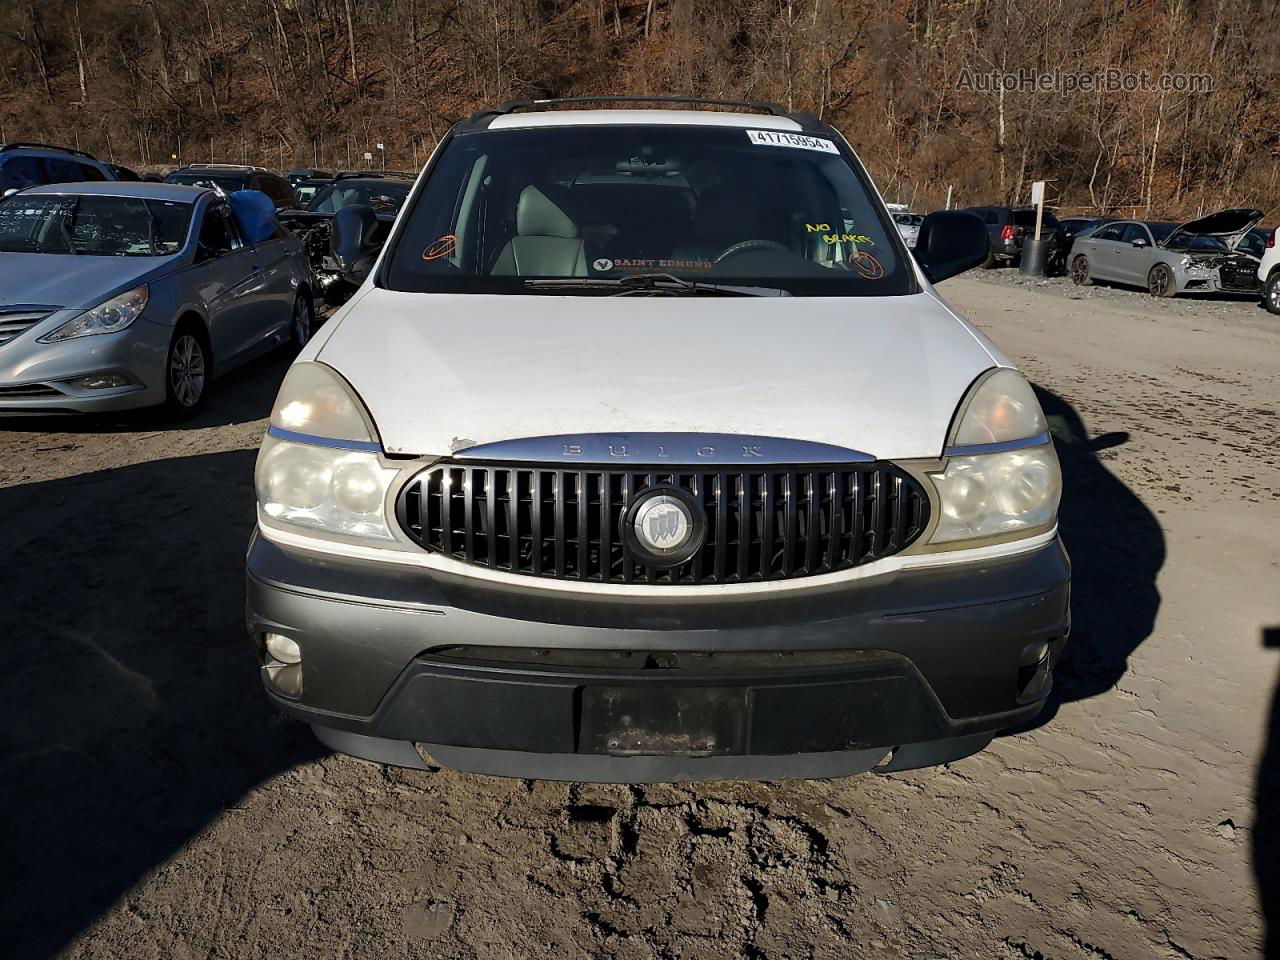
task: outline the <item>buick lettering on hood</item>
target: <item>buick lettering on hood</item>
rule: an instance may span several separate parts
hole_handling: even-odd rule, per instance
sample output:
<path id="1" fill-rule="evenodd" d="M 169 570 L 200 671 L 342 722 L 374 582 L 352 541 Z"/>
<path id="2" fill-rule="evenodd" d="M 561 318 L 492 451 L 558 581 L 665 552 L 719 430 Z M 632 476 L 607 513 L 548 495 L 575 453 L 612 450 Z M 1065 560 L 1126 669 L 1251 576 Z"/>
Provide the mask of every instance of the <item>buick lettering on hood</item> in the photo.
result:
<path id="1" fill-rule="evenodd" d="M 623 782 L 733 778 L 805 778 L 903 770 L 961 759 L 1042 709 L 1069 629 L 1069 565 L 1056 526 L 1062 479 L 1044 415 L 1028 382 L 988 339 L 948 308 L 932 285 L 982 262 L 988 249 L 984 224 L 968 212 L 930 214 L 910 253 L 854 151 L 832 126 L 771 104 L 656 104 L 517 101 L 459 122 L 437 147 L 383 244 L 373 211 L 355 206 L 334 217 L 331 261 L 358 290 L 300 354 L 283 381 L 255 467 L 259 521 L 248 552 L 248 625 L 267 697 L 334 749 L 376 762 L 531 778 Z"/>

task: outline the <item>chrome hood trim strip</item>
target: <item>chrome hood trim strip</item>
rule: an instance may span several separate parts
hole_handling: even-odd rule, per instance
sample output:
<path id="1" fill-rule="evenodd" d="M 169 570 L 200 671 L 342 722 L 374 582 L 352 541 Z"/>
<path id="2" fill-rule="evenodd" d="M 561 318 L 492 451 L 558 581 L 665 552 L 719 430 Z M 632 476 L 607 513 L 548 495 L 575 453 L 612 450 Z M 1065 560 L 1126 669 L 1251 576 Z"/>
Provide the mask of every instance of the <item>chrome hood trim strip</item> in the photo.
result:
<path id="1" fill-rule="evenodd" d="M 764 436 L 733 434 L 664 432 L 632 433 L 557 435 L 514 439 L 462 447 L 451 452 L 452 459 L 553 464 L 622 464 L 712 466 L 778 465 L 864 463 L 875 462 L 877 458 L 864 452 L 824 443 Z"/>

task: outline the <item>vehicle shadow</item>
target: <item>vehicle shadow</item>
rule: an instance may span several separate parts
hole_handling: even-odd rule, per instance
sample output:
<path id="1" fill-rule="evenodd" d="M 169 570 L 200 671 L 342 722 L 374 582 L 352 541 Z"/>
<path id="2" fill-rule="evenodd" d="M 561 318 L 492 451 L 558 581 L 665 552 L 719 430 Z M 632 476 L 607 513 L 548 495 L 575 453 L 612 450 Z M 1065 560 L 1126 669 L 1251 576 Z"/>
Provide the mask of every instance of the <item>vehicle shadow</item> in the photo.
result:
<path id="1" fill-rule="evenodd" d="M 262 419 L 268 416 L 281 382 L 296 353 L 295 349 L 286 347 L 250 362 L 213 381 L 204 410 L 189 419 L 176 419 L 161 407 L 100 414 L 0 418 L 0 437 L 5 432 L 39 432 L 59 435 L 125 433 L 145 431 L 178 431 L 222 426 Z"/>
<path id="2" fill-rule="evenodd" d="M 1110 691 L 1126 673 L 1130 655 L 1151 634 L 1160 602 L 1156 581 L 1166 555 L 1165 539 L 1157 518 L 1128 487 L 1105 467 L 1106 451 L 1128 442 L 1129 433 L 1120 432 L 1091 436 L 1080 414 L 1069 403 L 1050 391 L 1035 386 L 1035 392 L 1046 415 L 1062 467 L 1064 494 L 1059 516 L 1060 533 L 1072 560 L 1072 632 L 1054 672 L 1054 689 L 1044 711 L 1029 723 L 1004 732 L 1012 736 L 1050 723 L 1063 703 L 1085 699 Z"/>
<path id="3" fill-rule="evenodd" d="M 1255 797 L 1255 817 L 1252 839 L 1253 865 L 1256 877 L 1263 917 L 1264 931 L 1263 957 L 1269 960 L 1280 960 L 1280 670 L 1278 673 L 1270 707 L 1267 741 L 1258 770 Z M 1280 625 L 1262 630 L 1263 647 L 1280 650 Z"/>
<path id="4" fill-rule="evenodd" d="M 0 846 L 0 920 L 6 958 L 46 957 L 57 953 L 139 880 L 262 780 L 325 753 L 304 726 L 279 719 L 258 691 L 256 667 L 244 629 L 243 556 L 254 520 L 253 451 L 239 451 L 151 462 L 57 480 L 0 489 L 0 518 L 6 547 L 3 574 L 7 600 L 0 613 L 0 813 L 5 826 Z"/>

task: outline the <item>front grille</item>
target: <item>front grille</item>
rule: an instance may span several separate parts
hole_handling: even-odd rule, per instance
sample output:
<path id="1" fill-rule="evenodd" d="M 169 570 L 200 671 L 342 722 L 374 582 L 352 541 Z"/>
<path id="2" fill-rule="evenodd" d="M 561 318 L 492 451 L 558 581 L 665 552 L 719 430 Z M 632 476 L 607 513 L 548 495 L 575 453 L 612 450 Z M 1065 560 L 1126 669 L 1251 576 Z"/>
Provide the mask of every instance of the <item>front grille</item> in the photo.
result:
<path id="1" fill-rule="evenodd" d="M 25 311 L 5 313 L 0 312 L 0 345 L 7 343 L 26 331 L 48 316 L 48 312 L 34 312 Z"/>
<path id="2" fill-rule="evenodd" d="M 399 495 L 398 516 L 404 531 L 423 548 L 492 570 L 538 577 L 590 582 L 700 585 L 781 580 L 845 570 L 896 554 L 922 534 L 929 517 L 928 497 L 916 479 L 888 464 L 788 467 L 713 472 L 662 468 L 568 470 L 517 465 L 443 463 L 413 478 Z M 687 562 L 665 569 L 647 566 L 621 538 L 621 521 L 632 501 L 650 487 L 678 487 L 690 493 L 705 515 L 705 542 Z"/>
<path id="3" fill-rule="evenodd" d="M 1242 263 L 1225 263 L 1219 269 L 1219 275 L 1220 283 L 1223 288 L 1245 292 L 1252 292 L 1257 290 L 1259 286 L 1256 270 L 1256 264 Z"/>
<path id="4" fill-rule="evenodd" d="M 27 384 L 23 385 L 14 385 L 0 386 L 0 398 L 26 398 L 57 397 L 64 396 L 61 392 L 54 388 L 41 384 Z"/>

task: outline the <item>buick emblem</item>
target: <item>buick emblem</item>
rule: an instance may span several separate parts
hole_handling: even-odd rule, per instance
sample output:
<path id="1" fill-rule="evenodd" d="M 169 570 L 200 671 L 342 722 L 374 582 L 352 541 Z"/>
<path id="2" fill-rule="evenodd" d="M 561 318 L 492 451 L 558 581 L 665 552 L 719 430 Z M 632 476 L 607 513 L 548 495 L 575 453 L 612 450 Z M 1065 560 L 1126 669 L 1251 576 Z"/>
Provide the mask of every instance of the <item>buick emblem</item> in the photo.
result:
<path id="1" fill-rule="evenodd" d="M 645 500 L 637 511 L 633 524 L 639 542 L 655 554 L 668 554 L 677 550 L 687 542 L 693 531 L 692 517 L 687 507 L 681 502 L 670 496 L 660 495 Z"/>
<path id="2" fill-rule="evenodd" d="M 665 567 L 678 565 L 693 556 L 701 546 L 704 534 L 701 512 L 692 496 L 680 489 L 668 487 L 644 492 L 633 504 L 623 521 L 624 536 L 641 562 L 651 566 Z"/>

